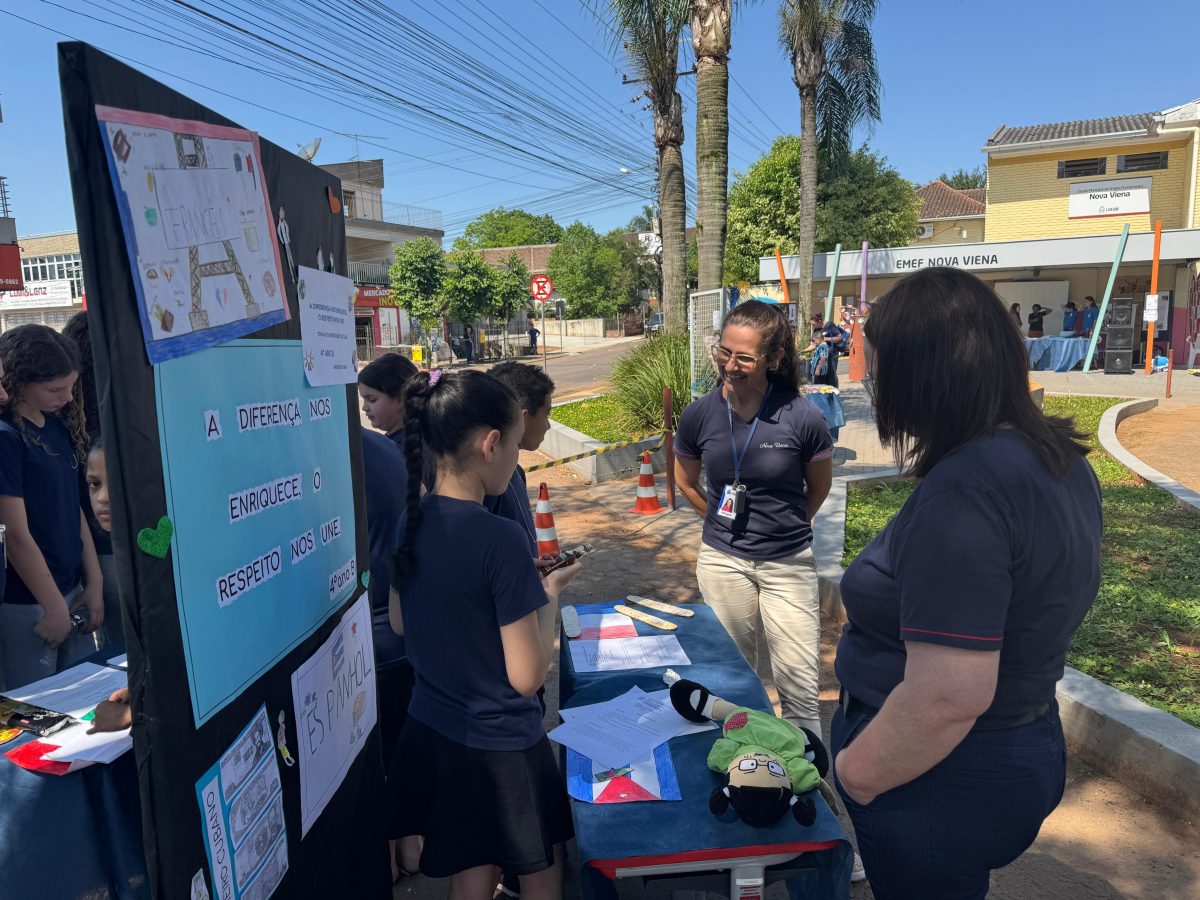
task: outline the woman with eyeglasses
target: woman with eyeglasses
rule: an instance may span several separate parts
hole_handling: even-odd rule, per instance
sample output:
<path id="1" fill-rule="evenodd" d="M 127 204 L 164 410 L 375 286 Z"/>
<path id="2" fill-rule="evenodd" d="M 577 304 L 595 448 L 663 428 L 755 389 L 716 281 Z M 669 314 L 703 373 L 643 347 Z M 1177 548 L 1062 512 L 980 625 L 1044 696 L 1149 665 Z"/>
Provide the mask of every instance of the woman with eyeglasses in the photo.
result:
<path id="1" fill-rule="evenodd" d="M 682 412 L 675 440 L 675 477 L 686 499 L 705 520 L 697 567 L 699 588 L 749 663 L 757 668 L 757 648 L 760 631 L 765 637 L 784 718 L 820 736 L 818 693 L 820 623 L 816 571 L 812 548 L 812 519 L 828 494 L 832 481 L 833 442 L 820 410 L 797 392 L 799 368 L 793 329 L 777 307 L 754 300 L 739 305 L 726 316 L 712 354 L 721 381 L 718 387 Z M 707 473 L 707 494 L 699 488 L 702 467 Z"/>
<path id="2" fill-rule="evenodd" d="M 1011 863 L 1033 843 L 1043 821 L 1062 799 L 1066 752 L 1054 694 L 1072 636 L 1096 597 L 1100 576 L 1101 506 L 1098 482 L 1085 457 L 1087 448 L 1070 420 L 1043 415 L 1029 395 L 1027 354 L 1006 306 L 986 284 L 960 269 L 932 268 L 907 276 L 879 300 L 866 324 L 864 345 L 879 437 L 920 482 L 903 507 L 847 569 L 840 586 L 848 621 L 837 649 L 836 672 L 843 691 L 831 727 L 837 785 L 852 819 L 875 898 L 975 898 L 987 895 L 990 871 Z M 926 324 L 933 316 L 956 322 L 955 341 L 946 341 Z"/>

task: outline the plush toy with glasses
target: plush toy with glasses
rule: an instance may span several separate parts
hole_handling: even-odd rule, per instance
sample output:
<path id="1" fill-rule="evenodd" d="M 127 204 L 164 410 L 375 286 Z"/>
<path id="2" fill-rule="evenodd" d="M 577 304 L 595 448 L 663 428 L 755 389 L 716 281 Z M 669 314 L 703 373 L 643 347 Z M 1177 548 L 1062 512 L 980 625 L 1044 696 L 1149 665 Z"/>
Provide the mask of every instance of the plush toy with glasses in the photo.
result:
<path id="1" fill-rule="evenodd" d="M 808 827 L 815 821 L 816 811 L 812 798 L 801 796 L 819 788 L 833 809 L 837 809 L 835 797 L 822 780 L 828 770 L 828 754 L 820 739 L 809 730 L 800 728 L 766 713 L 734 705 L 712 694 L 699 683 L 680 679 L 671 685 L 670 695 L 674 708 L 687 719 L 698 722 L 713 720 L 722 723 L 722 735 L 714 744 L 707 758 L 709 769 L 727 776 L 727 784 L 717 787 L 709 799 L 710 811 L 719 817 L 732 807 L 741 820 L 754 827 L 769 827 L 790 811 L 797 822 Z"/>

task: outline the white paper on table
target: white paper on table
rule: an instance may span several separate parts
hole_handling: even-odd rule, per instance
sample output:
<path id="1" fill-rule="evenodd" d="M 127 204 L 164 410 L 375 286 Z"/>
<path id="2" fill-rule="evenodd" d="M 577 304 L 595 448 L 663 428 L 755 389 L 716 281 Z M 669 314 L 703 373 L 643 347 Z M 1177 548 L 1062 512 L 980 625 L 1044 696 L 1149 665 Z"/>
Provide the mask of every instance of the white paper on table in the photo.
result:
<path id="1" fill-rule="evenodd" d="M 653 748 L 688 729 L 690 724 L 669 705 L 664 705 L 660 697 L 648 695 L 635 686 L 621 696 L 605 702 L 572 709 L 564 724 L 549 733 L 550 739 L 562 744 L 591 759 L 610 767 L 623 766 L 652 752 Z"/>
<path id="2" fill-rule="evenodd" d="M 107 661 L 107 665 L 113 667 L 124 669 L 128 669 L 128 661 L 127 654 L 122 654 L 112 658 Z"/>
<path id="3" fill-rule="evenodd" d="M 581 632 L 577 640 L 590 641 L 606 639 L 632 638 L 638 636 L 632 619 L 621 613 L 593 613 L 579 616 Z"/>
<path id="4" fill-rule="evenodd" d="M 114 732 L 87 734 L 92 723 L 84 723 L 67 728 L 51 736 L 49 742 L 57 744 L 59 748 L 43 755 L 43 759 L 58 761 L 82 761 L 108 764 L 132 748 L 130 729 Z"/>
<path id="5" fill-rule="evenodd" d="M 674 736 L 681 736 L 713 730 L 718 727 L 717 723 L 712 721 L 700 722 L 693 722 L 680 716 L 683 726 Z M 645 693 L 645 698 L 657 700 L 673 711 L 674 707 L 670 702 L 669 689 Z M 586 709 L 590 707 L 576 707 L 572 708 L 559 709 L 559 713 L 564 722 L 570 722 L 575 718 L 580 709 Z M 592 707 L 602 706 L 606 704 L 596 704 Z"/>
<path id="6" fill-rule="evenodd" d="M 352 279 L 302 266 L 298 270 L 299 275 L 298 290 L 305 375 L 310 386 L 347 384 L 357 380 L 357 350 L 354 309 L 356 289 Z"/>
<path id="7" fill-rule="evenodd" d="M 574 670 L 579 673 L 627 670 L 692 664 L 675 635 L 646 636 L 589 641 L 576 640 L 569 643 Z"/>
<path id="8" fill-rule="evenodd" d="M 128 679 L 127 672 L 88 662 L 84 662 L 55 675 L 5 693 L 8 697 L 79 719 L 118 690 L 127 687 Z"/>

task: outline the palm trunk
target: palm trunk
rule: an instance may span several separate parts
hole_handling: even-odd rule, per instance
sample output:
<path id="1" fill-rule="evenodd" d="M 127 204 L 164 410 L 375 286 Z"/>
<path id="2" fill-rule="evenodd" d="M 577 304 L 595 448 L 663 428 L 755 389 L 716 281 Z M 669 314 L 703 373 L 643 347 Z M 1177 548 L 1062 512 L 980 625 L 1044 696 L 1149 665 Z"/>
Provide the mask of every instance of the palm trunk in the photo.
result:
<path id="1" fill-rule="evenodd" d="M 696 158 L 698 203 L 696 224 L 698 248 L 698 286 L 700 291 L 720 288 L 724 280 L 723 264 L 727 224 L 728 141 L 728 65 L 724 58 L 702 57 L 696 62 L 697 94 Z"/>
<path id="2" fill-rule="evenodd" d="M 807 85 L 800 88 L 802 125 L 801 132 L 802 141 L 800 175 L 800 212 L 798 257 L 799 271 L 798 311 L 809 316 L 818 311 L 814 306 L 812 286 L 815 242 L 817 181 L 818 177 L 816 106 L 816 85 Z"/>
<path id="3" fill-rule="evenodd" d="M 687 246 L 685 237 L 686 201 L 683 161 L 680 142 L 667 142 L 660 145 L 658 153 L 659 201 L 662 229 L 662 267 L 664 324 L 665 330 L 679 332 L 686 330 L 686 300 Z"/>

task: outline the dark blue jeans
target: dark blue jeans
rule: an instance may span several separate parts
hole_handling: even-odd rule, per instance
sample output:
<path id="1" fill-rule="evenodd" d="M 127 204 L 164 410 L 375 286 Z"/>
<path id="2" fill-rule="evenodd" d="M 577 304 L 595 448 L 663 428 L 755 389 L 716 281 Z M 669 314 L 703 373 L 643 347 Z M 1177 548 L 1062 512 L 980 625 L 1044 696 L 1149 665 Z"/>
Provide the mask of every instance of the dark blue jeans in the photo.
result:
<path id="1" fill-rule="evenodd" d="M 1056 703 L 1049 712 L 1036 722 L 1016 728 L 991 731 L 972 731 L 941 763 L 913 781 L 885 793 L 865 807 L 848 798 L 835 778 L 836 785 L 852 820 L 865 870 L 877 900 L 941 900 L 986 897 L 990 871 L 1011 863 L 1032 844 L 1045 818 L 1057 807 L 1065 786 L 1065 745 Z M 840 705 L 831 722 L 832 755 L 853 741 L 874 715 L 873 711 L 852 708 L 848 717 Z"/>

